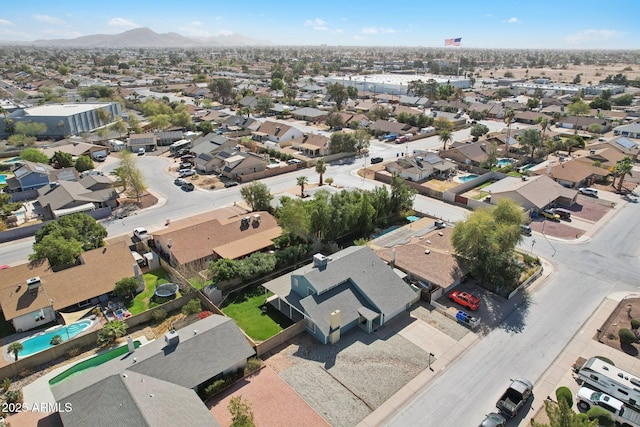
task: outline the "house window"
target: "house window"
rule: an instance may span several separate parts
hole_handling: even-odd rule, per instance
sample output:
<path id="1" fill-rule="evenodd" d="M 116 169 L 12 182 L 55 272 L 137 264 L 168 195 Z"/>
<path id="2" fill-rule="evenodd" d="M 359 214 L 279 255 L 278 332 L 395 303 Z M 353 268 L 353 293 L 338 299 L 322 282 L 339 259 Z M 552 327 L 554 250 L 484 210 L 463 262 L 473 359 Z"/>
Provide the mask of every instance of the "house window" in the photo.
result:
<path id="1" fill-rule="evenodd" d="M 34 320 L 37 322 L 41 321 L 45 319 L 44 313 L 41 311 L 40 311 L 34 314 Z"/>

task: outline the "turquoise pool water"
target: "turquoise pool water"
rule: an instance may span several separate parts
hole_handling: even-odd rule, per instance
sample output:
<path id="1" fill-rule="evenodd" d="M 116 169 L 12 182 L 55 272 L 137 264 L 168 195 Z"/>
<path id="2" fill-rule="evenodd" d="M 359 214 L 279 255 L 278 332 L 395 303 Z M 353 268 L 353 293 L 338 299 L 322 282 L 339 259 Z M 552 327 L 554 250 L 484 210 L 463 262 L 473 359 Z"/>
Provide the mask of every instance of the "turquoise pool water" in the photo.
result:
<path id="1" fill-rule="evenodd" d="M 463 183 L 467 182 L 474 179 L 478 177 L 480 175 L 474 174 L 468 174 L 466 175 L 457 177 L 458 180 Z"/>
<path id="2" fill-rule="evenodd" d="M 7 175 L 4 174 L 0 174 L 0 184 L 6 184 L 6 181 Z"/>
<path id="3" fill-rule="evenodd" d="M 514 159 L 506 158 L 500 158 L 502 159 L 498 159 L 496 163 L 499 168 L 502 168 L 507 166 L 510 165 L 516 161 Z"/>
<path id="4" fill-rule="evenodd" d="M 520 168 L 522 169 L 520 170 L 524 171 L 528 170 L 535 166 L 536 165 L 532 163 L 530 164 L 529 164 Z"/>
<path id="5" fill-rule="evenodd" d="M 392 226 L 384 230 L 383 230 L 379 233 L 372 236 L 373 239 L 380 237 L 396 229 L 400 228 L 399 224 L 394 226 Z"/>
<path id="6" fill-rule="evenodd" d="M 15 163 L 21 160 L 20 157 L 15 157 L 7 160 L 3 160 L 3 163 Z"/>
<path id="7" fill-rule="evenodd" d="M 34 336 L 22 341 L 23 350 L 18 353 L 21 358 L 47 349 L 52 346 L 50 343 L 52 337 L 56 335 L 61 335 L 63 342 L 73 338 L 91 326 L 93 322 L 90 320 L 83 320 L 52 330 L 48 330 L 38 335 Z"/>

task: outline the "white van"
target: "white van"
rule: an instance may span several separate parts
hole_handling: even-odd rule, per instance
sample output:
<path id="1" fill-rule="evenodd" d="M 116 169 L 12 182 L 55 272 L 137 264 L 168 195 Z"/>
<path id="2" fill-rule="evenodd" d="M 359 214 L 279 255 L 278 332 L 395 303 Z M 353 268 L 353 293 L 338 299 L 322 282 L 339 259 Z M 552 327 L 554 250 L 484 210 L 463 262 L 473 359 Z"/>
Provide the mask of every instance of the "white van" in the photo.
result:
<path id="1" fill-rule="evenodd" d="M 196 174 L 196 171 L 193 169 L 180 169 L 178 172 L 178 174 L 180 178 L 191 176 Z"/>
<path id="2" fill-rule="evenodd" d="M 144 147 L 140 147 L 142 148 L 139 148 L 137 153 L 139 157 L 140 156 L 145 155 L 146 151 Z"/>

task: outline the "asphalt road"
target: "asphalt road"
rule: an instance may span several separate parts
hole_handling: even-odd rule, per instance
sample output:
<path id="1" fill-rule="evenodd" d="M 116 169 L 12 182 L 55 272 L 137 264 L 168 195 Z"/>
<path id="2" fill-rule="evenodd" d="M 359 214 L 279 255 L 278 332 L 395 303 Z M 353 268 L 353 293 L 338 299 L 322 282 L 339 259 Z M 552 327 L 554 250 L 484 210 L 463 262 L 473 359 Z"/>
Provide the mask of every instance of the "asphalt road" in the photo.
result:
<path id="1" fill-rule="evenodd" d="M 440 372 L 439 376 L 388 421 L 387 426 L 477 426 L 486 414 L 495 410 L 495 403 L 508 385 L 510 378 L 521 375 L 535 383 L 563 349 L 572 336 L 580 332 L 580 328 L 606 296 L 615 291 L 638 291 L 640 244 L 640 231 L 637 227 L 638 205 L 628 203 L 605 227 L 601 228 L 590 242 L 580 244 L 546 240 L 537 235 L 534 253 L 552 262 L 556 272 L 497 328 L 471 348 L 455 362 Z M 509 426 L 527 425 L 533 414 L 528 412 L 529 405 L 514 419 L 509 422 Z M 522 245 L 527 251 L 531 249 L 530 237 Z M 543 399 L 547 396 L 535 396 L 535 399 Z"/>

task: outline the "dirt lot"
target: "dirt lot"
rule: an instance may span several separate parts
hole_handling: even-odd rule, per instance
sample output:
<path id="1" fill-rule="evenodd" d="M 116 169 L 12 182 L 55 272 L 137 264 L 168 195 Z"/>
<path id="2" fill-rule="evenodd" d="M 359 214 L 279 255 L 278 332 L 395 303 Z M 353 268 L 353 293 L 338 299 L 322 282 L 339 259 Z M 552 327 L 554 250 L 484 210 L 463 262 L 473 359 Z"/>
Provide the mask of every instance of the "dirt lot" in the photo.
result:
<path id="1" fill-rule="evenodd" d="M 595 339 L 613 348 L 624 352 L 639 359 L 640 359 L 640 344 L 635 344 L 628 346 L 621 345 L 618 334 L 620 328 L 626 328 L 631 329 L 630 320 L 632 318 L 640 319 L 640 298 L 628 298 L 621 301 L 600 329 L 601 332 L 596 334 Z"/>
<path id="2" fill-rule="evenodd" d="M 582 65 L 568 65 L 567 69 L 555 68 L 532 68 L 528 70 L 524 68 L 513 69 L 501 68 L 497 70 L 487 70 L 482 73 L 483 77 L 489 76 L 489 72 L 493 72 L 494 77 L 502 77 L 506 71 L 511 71 L 516 78 L 524 78 L 536 76 L 543 76 L 557 82 L 572 83 L 574 78 L 581 73 L 581 82 L 584 84 L 591 82 L 595 84 L 609 75 L 615 75 L 619 73 L 626 75 L 628 79 L 636 79 L 640 78 L 640 70 L 637 66 L 633 66 L 631 71 L 627 70 L 623 71 L 629 64 L 616 64 L 612 63 L 604 66 Z"/>
<path id="3" fill-rule="evenodd" d="M 277 350 L 277 354 L 266 359 L 266 364 L 273 368 L 312 408 L 333 426 L 351 426 L 355 425 L 383 403 L 402 387 L 428 366 L 427 353 L 396 333 L 386 334 L 386 328 L 391 328 L 392 324 L 387 324 L 375 334 L 367 334 L 359 329 L 349 331 L 336 345 L 323 345 L 307 334 L 297 336 L 285 347 Z"/>

